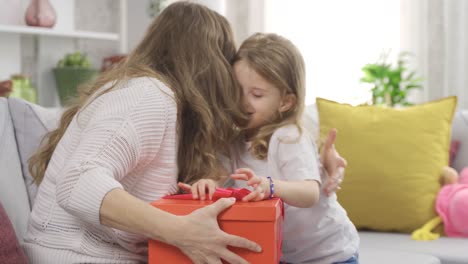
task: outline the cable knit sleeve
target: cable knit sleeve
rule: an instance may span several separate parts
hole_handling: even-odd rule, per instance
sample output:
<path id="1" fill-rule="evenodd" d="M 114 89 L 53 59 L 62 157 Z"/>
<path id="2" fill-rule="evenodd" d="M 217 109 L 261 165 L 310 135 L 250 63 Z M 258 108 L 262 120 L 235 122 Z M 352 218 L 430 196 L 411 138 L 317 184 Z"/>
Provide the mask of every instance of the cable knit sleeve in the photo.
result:
<path id="1" fill-rule="evenodd" d="M 138 87 L 130 87 L 110 92 L 100 97 L 88 106 L 89 112 L 84 111 L 82 115 L 85 125 L 81 128 L 81 116 L 69 126 L 76 126 L 68 129 L 82 129 L 80 140 L 77 147 L 59 174 L 57 181 L 56 195 L 58 204 L 67 212 L 89 223 L 96 225 L 100 224 L 100 209 L 104 196 L 114 188 L 122 188 L 120 181 L 127 175 L 137 168 L 149 163 L 156 156 L 162 141 L 167 125 L 167 100 L 171 100 L 166 94 L 152 84 L 140 83 Z"/>

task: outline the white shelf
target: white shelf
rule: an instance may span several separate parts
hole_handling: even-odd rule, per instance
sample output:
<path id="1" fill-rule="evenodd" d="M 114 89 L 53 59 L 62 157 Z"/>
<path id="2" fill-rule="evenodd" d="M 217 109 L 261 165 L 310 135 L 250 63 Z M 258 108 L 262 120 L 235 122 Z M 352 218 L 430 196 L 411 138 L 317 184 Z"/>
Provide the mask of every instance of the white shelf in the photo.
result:
<path id="1" fill-rule="evenodd" d="M 97 39 L 102 40 L 108 40 L 115 41 L 119 40 L 119 35 L 115 33 L 106 33 L 86 31 L 59 31 L 52 29 L 48 28 L 34 27 L 26 26 L 4 25 L 0 25 L 0 33 L 26 34 L 35 35 L 41 35 L 62 37 L 75 38 Z"/>

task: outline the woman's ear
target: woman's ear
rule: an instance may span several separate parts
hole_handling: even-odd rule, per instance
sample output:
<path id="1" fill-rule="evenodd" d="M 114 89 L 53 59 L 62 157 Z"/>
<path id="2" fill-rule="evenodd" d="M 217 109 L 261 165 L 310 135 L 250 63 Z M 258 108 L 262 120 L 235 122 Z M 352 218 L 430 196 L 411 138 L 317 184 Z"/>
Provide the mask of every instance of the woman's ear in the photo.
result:
<path id="1" fill-rule="evenodd" d="M 287 93 L 283 98 L 279 108 L 279 112 L 281 113 L 285 112 L 289 110 L 295 105 L 296 101 L 296 97 L 294 94 L 290 93 Z"/>

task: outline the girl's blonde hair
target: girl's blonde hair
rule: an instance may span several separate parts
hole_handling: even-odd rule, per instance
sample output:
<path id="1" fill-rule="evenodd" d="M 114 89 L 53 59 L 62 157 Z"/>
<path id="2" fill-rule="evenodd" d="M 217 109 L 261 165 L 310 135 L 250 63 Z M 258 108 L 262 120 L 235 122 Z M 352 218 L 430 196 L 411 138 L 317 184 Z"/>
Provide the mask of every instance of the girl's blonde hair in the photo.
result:
<path id="1" fill-rule="evenodd" d="M 305 64 L 302 56 L 298 49 L 292 42 L 285 38 L 275 34 L 256 33 L 244 41 L 236 55 L 234 62 L 243 61 L 247 63 L 254 71 L 271 84 L 278 88 L 283 96 L 290 94 L 295 95 L 295 102 L 289 110 L 278 114 L 272 122 L 260 128 L 258 132 L 251 140 L 252 144 L 250 149 L 253 155 L 259 159 L 265 159 L 268 153 L 269 141 L 274 131 L 280 127 L 290 124 L 295 124 L 298 128 L 300 133 L 302 133 L 301 122 L 301 117 L 304 110 L 305 100 Z"/>
<path id="2" fill-rule="evenodd" d="M 30 158 L 29 169 L 37 184 L 41 182 L 52 154 L 73 118 L 84 107 L 97 97 L 113 89 L 119 82 L 133 77 L 146 76 L 158 78 L 165 83 L 174 91 L 178 110 L 178 129 L 179 143 L 177 160 L 179 170 L 178 181 L 191 183 L 203 177 L 217 178 L 219 165 L 216 158 L 218 152 L 228 149 L 235 136 L 235 125 L 246 125 L 247 115 L 238 107 L 242 102 L 242 92 L 237 83 L 231 66 L 236 50 L 231 27 L 225 18 L 204 6 L 187 2 L 176 2 L 165 9 L 152 23 L 141 42 L 126 59 L 112 69 L 102 74 L 93 83 L 79 88 L 79 96 L 62 115 L 58 128 L 45 136 L 43 146 Z M 109 83 L 114 84 L 100 94 L 94 95 L 98 89 Z"/>

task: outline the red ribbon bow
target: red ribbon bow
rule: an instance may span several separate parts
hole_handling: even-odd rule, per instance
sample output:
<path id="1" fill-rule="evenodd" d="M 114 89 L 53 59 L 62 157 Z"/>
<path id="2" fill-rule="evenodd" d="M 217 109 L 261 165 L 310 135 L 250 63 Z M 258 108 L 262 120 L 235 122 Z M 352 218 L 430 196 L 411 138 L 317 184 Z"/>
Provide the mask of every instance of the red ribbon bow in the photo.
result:
<path id="1" fill-rule="evenodd" d="M 245 188 L 216 188 L 215 192 L 214 192 L 212 200 L 217 200 L 221 198 L 225 198 L 232 197 L 236 198 L 237 201 L 241 200 L 247 195 L 251 192 L 251 191 Z M 189 200 L 193 200 L 193 197 L 191 193 L 188 194 L 168 195 L 167 195 L 162 198 L 165 199 L 170 199 Z M 206 200 L 209 200 L 209 197 L 207 193 L 206 196 Z"/>

